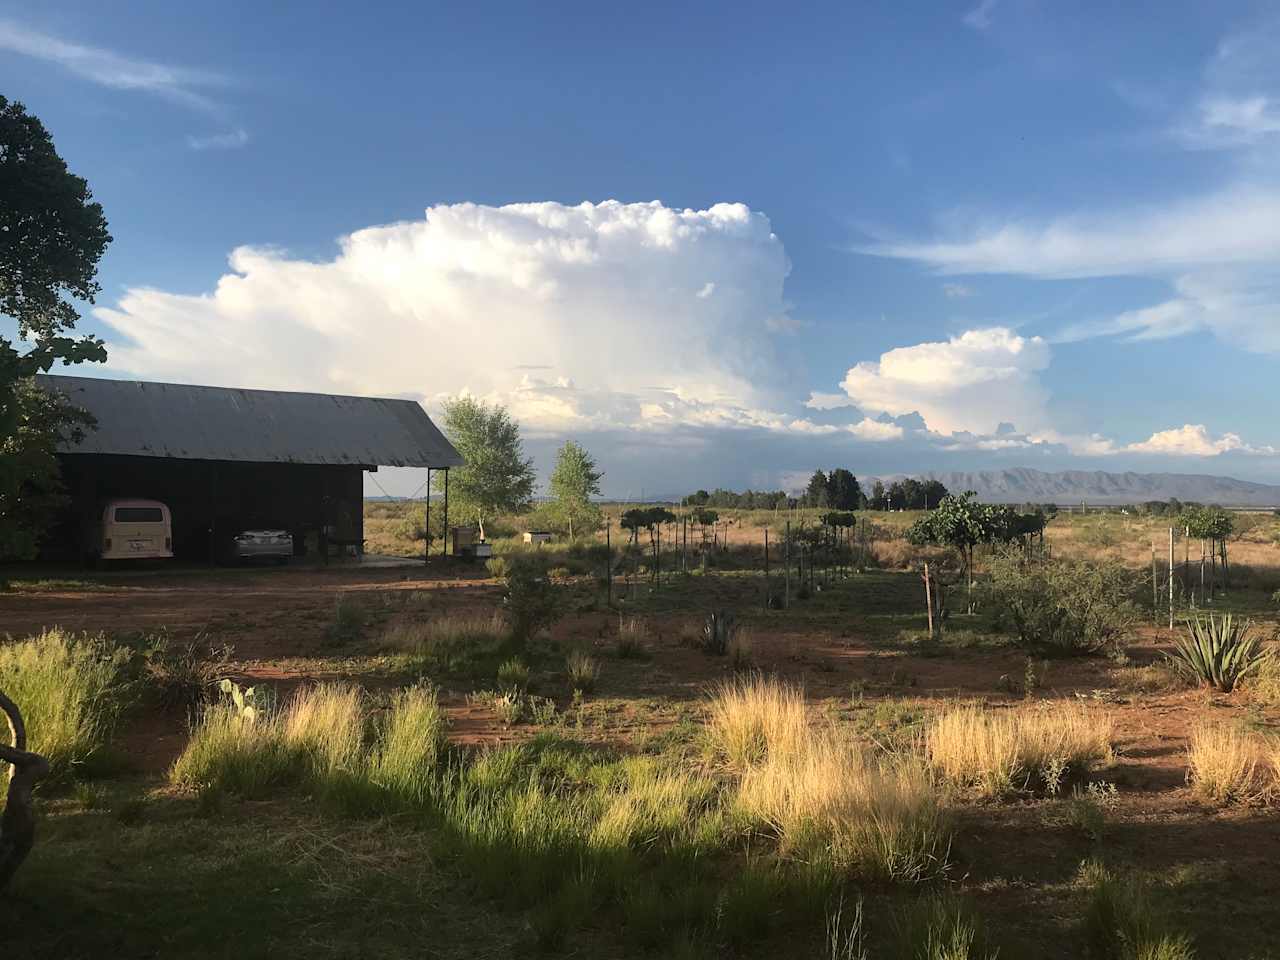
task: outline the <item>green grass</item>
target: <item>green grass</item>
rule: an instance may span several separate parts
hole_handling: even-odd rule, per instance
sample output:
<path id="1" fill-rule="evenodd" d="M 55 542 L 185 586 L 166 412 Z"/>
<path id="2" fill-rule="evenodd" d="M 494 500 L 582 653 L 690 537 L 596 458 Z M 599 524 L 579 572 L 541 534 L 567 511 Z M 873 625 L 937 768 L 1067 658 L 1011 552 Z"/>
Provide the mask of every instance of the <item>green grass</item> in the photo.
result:
<path id="1" fill-rule="evenodd" d="M 77 635 L 56 628 L 15 643 L 0 644 L 0 688 L 16 703 L 23 715 L 28 733 L 28 749 L 49 759 L 53 781 L 68 778 L 79 765 L 96 758 L 102 751 L 131 695 L 124 676 L 131 653 L 100 636 Z"/>

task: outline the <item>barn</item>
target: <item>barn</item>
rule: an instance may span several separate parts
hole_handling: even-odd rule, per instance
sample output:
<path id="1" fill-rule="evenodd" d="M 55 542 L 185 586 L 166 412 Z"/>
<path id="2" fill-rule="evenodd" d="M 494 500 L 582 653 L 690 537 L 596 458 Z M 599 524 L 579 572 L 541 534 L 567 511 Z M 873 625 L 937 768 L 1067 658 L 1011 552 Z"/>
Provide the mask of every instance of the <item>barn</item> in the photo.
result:
<path id="1" fill-rule="evenodd" d="M 295 552 L 328 555 L 335 550 L 360 550 L 363 539 L 363 473 L 388 465 L 447 471 L 464 461 L 416 401 L 407 400 L 46 375 L 36 378 L 44 389 L 59 392 L 95 418 L 97 427 L 59 453 L 69 505 L 45 548 L 50 557 L 86 556 L 91 550 L 105 502 L 119 498 L 146 498 L 164 502 L 172 515 L 175 556 L 198 561 L 215 561 L 238 531 L 262 528 L 288 529 L 294 534 Z"/>

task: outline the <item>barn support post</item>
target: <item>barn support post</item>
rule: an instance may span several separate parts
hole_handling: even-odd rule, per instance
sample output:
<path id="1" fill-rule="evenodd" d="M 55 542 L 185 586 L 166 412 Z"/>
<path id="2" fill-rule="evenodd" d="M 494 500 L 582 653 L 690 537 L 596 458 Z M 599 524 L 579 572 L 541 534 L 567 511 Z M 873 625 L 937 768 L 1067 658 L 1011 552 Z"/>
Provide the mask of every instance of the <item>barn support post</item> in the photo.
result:
<path id="1" fill-rule="evenodd" d="M 428 466 L 427 470 L 425 503 L 424 510 L 424 566 L 429 562 L 430 552 L 430 512 L 431 490 L 431 468 Z"/>
<path id="2" fill-rule="evenodd" d="M 448 514 L 449 510 L 449 470 L 446 466 L 444 473 L 445 478 L 444 485 L 443 524 L 444 533 L 442 549 L 442 556 L 447 556 L 449 548 L 449 539 L 450 535 Z"/>
<path id="3" fill-rule="evenodd" d="M 217 502 L 217 468 L 216 463 L 211 463 L 209 473 L 210 482 L 209 487 L 209 566 L 216 566 L 216 524 Z"/>

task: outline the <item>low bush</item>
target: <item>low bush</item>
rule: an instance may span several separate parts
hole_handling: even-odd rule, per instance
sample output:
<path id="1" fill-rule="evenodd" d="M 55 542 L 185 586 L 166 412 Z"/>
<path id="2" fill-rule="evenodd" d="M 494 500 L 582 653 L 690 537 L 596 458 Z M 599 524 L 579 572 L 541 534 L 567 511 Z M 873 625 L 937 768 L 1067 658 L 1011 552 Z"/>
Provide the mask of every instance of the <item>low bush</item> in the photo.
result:
<path id="1" fill-rule="evenodd" d="M 973 705 L 959 706 L 942 712 L 926 726 L 923 745 L 929 765 L 947 783 L 978 796 L 997 798 L 1020 792 L 1056 793 L 1066 781 L 1112 762 L 1113 719 L 1107 713 L 1087 705 L 1067 702 L 1055 702 L 1021 708 L 996 711 Z"/>
<path id="2" fill-rule="evenodd" d="M 1251 621 L 1241 621 L 1229 613 L 1219 618 L 1211 614 L 1206 617 L 1194 616 L 1187 621 L 1185 633 L 1175 639 L 1175 653 L 1173 661 L 1188 677 L 1224 692 L 1231 692 L 1240 681 L 1258 672 L 1269 656 L 1262 647 L 1260 637 L 1251 631 Z"/>
<path id="3" fill-rule="evenodd" d="M 513 643 L 518 647 L 522 647 L 542 630 L 549 628 L 563 615 L 565 608 L 563 588 L 557 586 L 534 564 L 521 561 L 511 565 L 506 573 L 503 606 Z"/>
<path id="4" fill-rule="evenodd" d="M 56 628 L 17 642 L 0 644 L 0 687 L 21 710 L 28 730 L 28 749 L 44 756 L 49 762 L 53 780 L 67 778 L 76 766 L 95 757 L 104 748 L 131 694 L 125 671 L 132 654 L 99 635 L 78 635 Z"/>
<path id="5" fill-rule="evenodd" d="M 192 709 L 210 701 L 216 694 L 216 685 L 228 672 L 232 649 L 228 644 L 216 645 L 201 634 L 186 643 L 175 643 L 165 630 L 145 638 L 142 656 L 142 669 L 147 684 L 162 706 Z"/>
<path id="6" fill-rule="evenodd" d="M 1035 653 L 1058 655 L 1089 654 L 1118 649 L 1119 643 L 1140 617 L 1140 609 L 1134 598 L 1141 592 L 1142 579 L 1116 560 L 1089 561 L 1062 559 L 1027 560 L 1015 550 L 995 557 L 990 561 L 990 580 L 984 584 L 981 596 L 991 608 L 998 627 L 1011 631 L 1020 646 Z"/>

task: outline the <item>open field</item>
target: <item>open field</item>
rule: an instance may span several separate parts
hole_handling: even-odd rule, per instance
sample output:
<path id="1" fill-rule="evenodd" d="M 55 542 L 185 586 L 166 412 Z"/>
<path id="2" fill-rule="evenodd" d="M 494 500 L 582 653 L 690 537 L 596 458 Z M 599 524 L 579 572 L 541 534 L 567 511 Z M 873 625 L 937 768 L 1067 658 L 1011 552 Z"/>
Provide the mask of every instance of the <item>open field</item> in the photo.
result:
<path id="1" fill-rule="evenodd" d="M 862 570 L 817 572 L 813 595 L 776 610 L 765 603 L 782 581 L 775 554 L 766 588 L 762 544 L 788 517 L 726 511 L 707 562 L 668 547 L 660 583 L 639 563 L 615 565 L 615 610 L 607 606 L 600 548 L 544 548 L 568 612 L 518 652 L 497 620 L 504 586 L 483 567 L 435 558 L 428 567 L 150 571 L 86 576 L 77 571 L 18 573 L 0 600 L 0 629 L 13 643 L 54 626 L 126 647 L 115 692 L 123 711 L 107 738 L 42 789 L 40 840 L 0 910 L 5 957 L 352 957 L 857 957 L 856 906 L 866 956 L 1148 957 L 1257 958 L 1280 956 L 1280 817 L 1270 744 L 1280 721 L 1280 684 L 1271 672 L 1224 694 L 1191 686 L 1163 663 L 1174 638 L 1148 609 L 1112 657 L 1029 658 L 980 606 L 972 616 L 953 603 L 942 639 L 929 641 L 917 551 L 899 538 L 912 516 L 872 514 Z M 1234 581 L 1215 607 L 1244 613 L 1274 643 L 1280 570 L 1279 521 L 1259 513 L 1229 545 Z M 1149 576 L 1152 540 L 1167 550 L 1168 524 L 1113 513 L 1058 517 L 1046 535 L 1054 557 L 1116 557 Z M 193 729 L 190 689 L 224 677 L 267 696 L 253 724 L 229 714 Z M 1247 747 L 1247 777 L 1189 782 L 1190 747 L 1225 730 Z M 1194 953 L 1140 953 L 1098 918 L 1140 884 L 1144 937 L 1189 942 Z M 419 555 L 403 506 L 370 504 L 367 530 L 371 552 Z M 740 629 L 724 656 L 699 649 L 703 623 L 711 611 L 732 611 Z M 204 673 L 145 657 L 163 632 L 172 651 L 194 640 Z M 968 943 L 967 923 L 981 928 L 963 952 L 920 952 L 925 931 Z M 522 550 L 503 539 L 498 556 Z"/>

